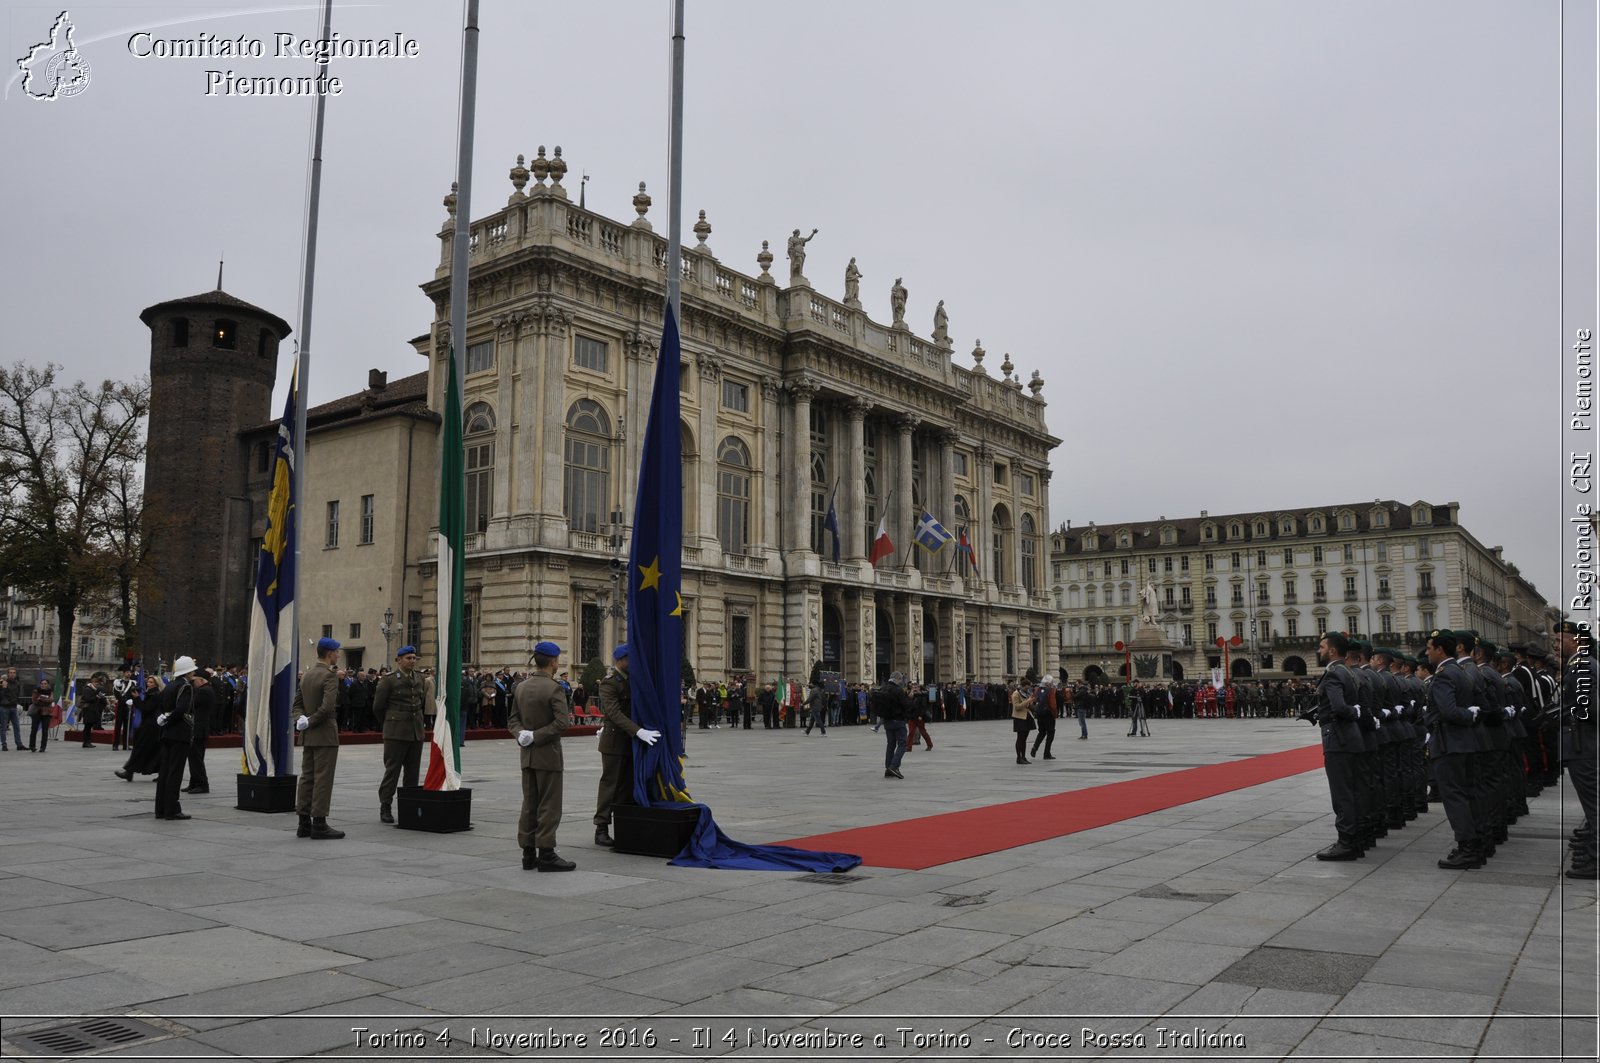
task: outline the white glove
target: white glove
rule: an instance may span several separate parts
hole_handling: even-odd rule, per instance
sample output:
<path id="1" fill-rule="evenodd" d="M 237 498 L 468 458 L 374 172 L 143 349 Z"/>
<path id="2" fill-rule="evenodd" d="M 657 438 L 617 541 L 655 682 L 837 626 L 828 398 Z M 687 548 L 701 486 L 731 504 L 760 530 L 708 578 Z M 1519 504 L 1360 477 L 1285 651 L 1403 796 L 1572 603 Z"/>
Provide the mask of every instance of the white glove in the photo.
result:
<path id="1" fill-rule="evenodd" d="M 307 716 L 301 714 L 296 721 L 295 726 L 297 731 L 303 731 L 307 730 L 310 724 Z"/>
<path id="2" fill-rule="evenodd" d="M 1479 707 L 1475 706 L 1471 706 L 1466 710 L 1470 713 L 1472 722 L 1475 723 L 1479 713 Z"/>
<path id="3" fill-rule="evenodd" d="M 170 713 L 161 713 L 156 720 L 158 726 L 165 726 L 170 715 Z"/>
<path id="4" fill-rule="evenodd" d="M 521 730 L 518 734 L 516 740 L 519 746 L 526 748 L 532 744 L 535 736 L 531 730 Z"/>
<path id="5" fill-rule="evenodd" d="M 661 736 L 661 732 L 656 730 L 646 729 L 641 728 L 637 732 L 636 737 L 647 745 L 652 746 L 658 741 Z"/>
<path id="6" fill-rule="evenodd" d="M 1505 706 L 1503 710 L 1507 719 L 1513 718 L 1517 712 L 1513 706 Z"/>
<path id="7" fill-rule="evenodd" d="M 1380 709 L 1383 718 L 1388 719 L 1391 715 L 1391 710 L 1387 708 Z"/>
<path id="8" fill-rule="evenodd" d="M 1355 713 L 1357 719 L 1360 719 L 1362 714 L 1360 705 L 1358 704 L 1353 706 Z"/>

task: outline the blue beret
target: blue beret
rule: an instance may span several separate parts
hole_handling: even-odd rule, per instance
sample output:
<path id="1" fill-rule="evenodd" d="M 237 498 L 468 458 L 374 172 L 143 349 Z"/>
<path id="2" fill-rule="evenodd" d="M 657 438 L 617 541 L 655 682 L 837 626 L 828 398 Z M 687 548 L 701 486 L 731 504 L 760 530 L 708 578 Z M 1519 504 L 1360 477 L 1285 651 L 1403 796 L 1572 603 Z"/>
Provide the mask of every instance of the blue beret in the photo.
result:
<path id="1" fill-rule="evenodd" d="M 396 653 L 396 659 L 408 655 L 413 655 L 417 654 L 417 650 L 415 646 L 407 645 L 400 648 Z"/>
<path id="2" fill-rule="evenodd" d="M 559 646 L 551 641 L 541 641 L 535 645 L 533 652 L 537 655 L 554 658 L 560 656 L 561 650 Z"/>
<path id="3" fill-rule="evenodd" d="M 612 655 L 614 660 L 619 660 L 629 658 L 629 648 L 628 644 L 624 643 L 617 646 L 614 650 Z"/>
<path id="4" fill-rule="evenodd" d="M 340 649 L 341 645 L 338 641 L 330 637 L 323 637 L 318 640 L 317 645 L 317 650 L 319 654 L 330 651 Z"/>

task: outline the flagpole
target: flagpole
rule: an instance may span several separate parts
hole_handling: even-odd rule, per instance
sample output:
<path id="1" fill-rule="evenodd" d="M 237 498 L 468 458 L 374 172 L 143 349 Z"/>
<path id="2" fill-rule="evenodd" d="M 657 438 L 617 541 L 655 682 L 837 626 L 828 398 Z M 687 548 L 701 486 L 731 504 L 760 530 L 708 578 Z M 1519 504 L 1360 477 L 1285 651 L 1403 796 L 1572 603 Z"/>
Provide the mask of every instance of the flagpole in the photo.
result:
<path id="1" fill-rule="evenodd" d="M 685 0 L 673 0 L 673 25 L 671 67 L 671 95 L 669 119 L 669 194 L 668 199 L 669 221 L 666 264 L 667 272 L 667 298 L 674 318 L 682 328 L 681 301 L 681 248 L 683 132 L 684 52 L 685 43 L 684 26 Z"/>
<path id="2" fill-rule="evenodd" d="M 466 339 L 467 285 L 471 216 L 471 158 L 473 149 L 478 46 L 478 0 L 466 0 L 457 156 L 456 222 L 452 247 L 450 319 L 450 343 L 464 352 Z M 454 360 L 457 394 L 464 394 L 464 357 Z"/>
<path id="3" fill-rule="evenodd" d="M 314 109 L 313 140 L 302 268 L 295 416 L 295 437 L 300 453 L 294 456 L 298 472 L 294 479 L 293 503 L 296 515 L 295 541 L 293 546 L 296 574 L 303 572 L 302 547 L 306 522 L 304 503 L 306 422 L 308 405 L 314 280 L 320 199 L 323 136 L 325 123 L 326 93 L 318 92 Z M 298 676 L 301 655 L 300 634 L 300 610 L 297 602 L 293 613 L 291 674 Z M 330 40 L 332 0 L 323 0 L 321 40 Z"/>

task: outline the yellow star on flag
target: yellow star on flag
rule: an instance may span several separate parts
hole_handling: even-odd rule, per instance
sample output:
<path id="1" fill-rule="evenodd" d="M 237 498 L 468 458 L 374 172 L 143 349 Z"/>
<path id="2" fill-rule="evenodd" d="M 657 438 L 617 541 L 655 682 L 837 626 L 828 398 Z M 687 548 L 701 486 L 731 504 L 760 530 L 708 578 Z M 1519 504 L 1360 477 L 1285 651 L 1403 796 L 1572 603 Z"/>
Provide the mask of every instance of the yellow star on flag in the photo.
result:
<path id="1" fill-rule="evenodd" d="M 683 603 L 681 593 L 675 592 L 676 601 L 677 603 L 676 608 L 668 615 L 681 617 L 683 614 Z"/>
<path id="2" fill-rule="evenodd" d="M 647 566 L 641 567 L 642 582 L 639 589 L 642 590 L 655 588 L 659 590 L 659 581 L 661 573 L 659 567 L 659 555 Z"/>

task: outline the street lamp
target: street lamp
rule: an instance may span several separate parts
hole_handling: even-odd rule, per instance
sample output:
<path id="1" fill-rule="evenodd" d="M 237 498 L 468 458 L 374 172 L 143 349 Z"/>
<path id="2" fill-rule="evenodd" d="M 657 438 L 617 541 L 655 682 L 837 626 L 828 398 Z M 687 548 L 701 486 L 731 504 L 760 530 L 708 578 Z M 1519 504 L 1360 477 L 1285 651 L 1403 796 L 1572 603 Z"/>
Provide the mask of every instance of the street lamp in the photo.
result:
<path id="1" fill-rule="evenodd" d="M 386 607 L 380 630 L 385 638 L 385 667 L 391 659 L 390 652 L 392 637 L 396 632 L 393 622 L 394 618 L 392 607 Z"/>

